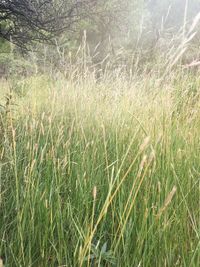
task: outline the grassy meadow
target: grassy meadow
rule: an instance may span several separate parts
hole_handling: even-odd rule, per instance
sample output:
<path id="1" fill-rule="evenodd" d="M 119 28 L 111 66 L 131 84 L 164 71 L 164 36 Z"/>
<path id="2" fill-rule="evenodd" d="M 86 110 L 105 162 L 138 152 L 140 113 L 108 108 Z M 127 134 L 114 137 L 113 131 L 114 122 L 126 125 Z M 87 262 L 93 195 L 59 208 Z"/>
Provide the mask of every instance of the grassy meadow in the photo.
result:
<path id="1" fill-rule="evenodd" d="M 93 78 L 72 80 L 61 78 L 54 79 L 44 76 L 35 76 L 23 79 L 14 84 L 10 81 L 1 80 L 1 106 L 0 159 L 0 256 L 3 260 L 5 267 L 93 267 L 199 267 L 200 260 L 200 78 L 190 73 L 179 73 L 173 72 L 162 80 L 154 75 L 137 75 L 130 80 L 120 75 L 103 79 L 97 83 Z M 12 99 L 6 103 L 5 97 L 8 93 L 12 89 Z"/>

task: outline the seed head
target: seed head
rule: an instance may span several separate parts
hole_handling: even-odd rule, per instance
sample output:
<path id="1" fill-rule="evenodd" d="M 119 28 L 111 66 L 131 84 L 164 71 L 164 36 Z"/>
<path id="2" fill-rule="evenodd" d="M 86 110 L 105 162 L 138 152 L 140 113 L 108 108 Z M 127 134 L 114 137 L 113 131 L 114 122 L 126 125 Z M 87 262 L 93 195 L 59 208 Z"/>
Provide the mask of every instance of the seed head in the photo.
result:
<path id="1" fill-rule="evenodd" d="M 93 194 L 93 199 L 96 200 L 97 192 L 97 188 L 98 187 L 94 186 L 92 196 Z"/>

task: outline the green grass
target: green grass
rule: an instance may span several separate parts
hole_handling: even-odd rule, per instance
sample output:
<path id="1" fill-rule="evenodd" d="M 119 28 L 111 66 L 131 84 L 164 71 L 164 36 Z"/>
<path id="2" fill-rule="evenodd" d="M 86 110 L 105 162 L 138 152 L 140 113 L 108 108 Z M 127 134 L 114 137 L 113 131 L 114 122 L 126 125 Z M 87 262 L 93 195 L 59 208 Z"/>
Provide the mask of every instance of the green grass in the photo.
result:
<path id="1" fill-rule="evenodd" d="M 92 79 L 85 82 L 52 81 L 44 77 L 34 77 L 22 82 L 24 92 L 18 96 L 14 94 L 14 102 L 18 106 L 11 106 L 11 112 L 2 115 L 0 149 L 1 158 L 0 167 L 0 255 L 4 260 L 7 267 L 20 267 L 75 266 L 160 267 L 198 267 L 200 260 L 200 117 L 200 80 L 190 75 L 184 75 L 161 83 L 154 77 L 135 78 L 130 84 L 121 78 L 95 84 Z M 2 88 L 7 89 L 8 85 L 2 82 Z"/>

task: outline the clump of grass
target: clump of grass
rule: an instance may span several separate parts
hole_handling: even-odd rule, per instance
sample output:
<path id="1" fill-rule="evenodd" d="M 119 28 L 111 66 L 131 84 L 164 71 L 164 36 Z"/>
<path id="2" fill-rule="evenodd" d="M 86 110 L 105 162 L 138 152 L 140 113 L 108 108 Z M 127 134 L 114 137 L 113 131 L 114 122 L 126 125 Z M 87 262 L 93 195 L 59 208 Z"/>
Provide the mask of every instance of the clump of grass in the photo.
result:
<path id="1" fill-rule="evenodd" d="M 177 76 L 167 80 L 163 89 L 156 78 L 148 76 L 136 78 L 131 82 L 124 83 L 119 76 L 113 83 L 109 80 L 96 84 L 89 81 L 69 82 L 63 80 L 63 84 L 40 77 L 31 78 L 27 94 L 17 100 L 19 105 L 12 126 L 12 137 L 9 147 L 10 154 L 6 164 L 0 163 L 0 256 L 5 259 L 6 266 L 74 266 L 142 266 L 146 267 L 157 266 L 186 266 L 197 267 L 200 260 L 199 245 L 199 176 L 200 170 L 199 157 L 200 139 L 199 106 L 198 89 L 199 79 L 192 79 L 195 90 L 195 101 L 189 101 L 189 105 L 180 106 L 180 91 L 185 100 L 189 98 L 184 94 L 191 85 L 188 75 Z"/>

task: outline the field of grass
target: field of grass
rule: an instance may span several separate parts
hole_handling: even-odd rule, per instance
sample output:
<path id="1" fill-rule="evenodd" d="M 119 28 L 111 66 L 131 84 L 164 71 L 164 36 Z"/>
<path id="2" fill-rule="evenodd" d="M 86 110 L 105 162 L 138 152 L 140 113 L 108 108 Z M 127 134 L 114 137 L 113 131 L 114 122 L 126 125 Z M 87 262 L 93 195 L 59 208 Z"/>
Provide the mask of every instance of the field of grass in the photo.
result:
<path id="1" fill-rule="evenodd" d="M 131 82 L 122 77 L 106 79 L 96 83 L 91 79 L 71 82 L 63 79 L 53 80 L 43 76 L 28 78 L 20 82 L 13 93 L 12 104 L 1 111 L 0 157 L 0 255 L 6 267 L 80 267 L 84 266 L 105 267 L 198 267 L 200 262 L 200 77 L 189 74 L 175 74 L 162 81 L 149 75 L 133 78 Z M 9 91 L 9 83 L 1 80 L 1 104 L 5 102 L 4 96 Z"/>

